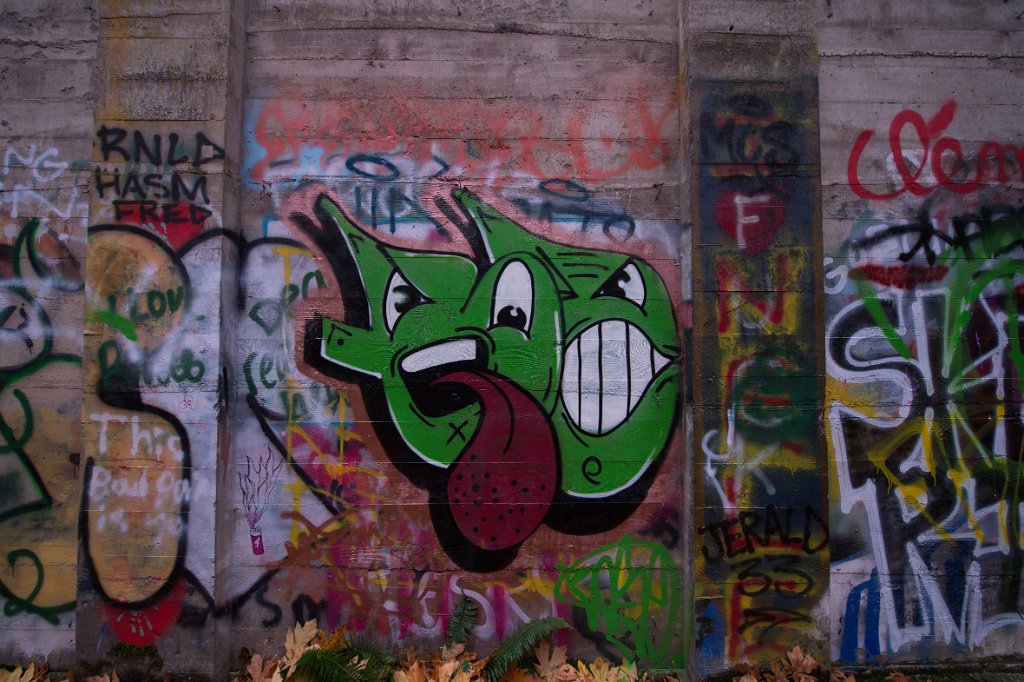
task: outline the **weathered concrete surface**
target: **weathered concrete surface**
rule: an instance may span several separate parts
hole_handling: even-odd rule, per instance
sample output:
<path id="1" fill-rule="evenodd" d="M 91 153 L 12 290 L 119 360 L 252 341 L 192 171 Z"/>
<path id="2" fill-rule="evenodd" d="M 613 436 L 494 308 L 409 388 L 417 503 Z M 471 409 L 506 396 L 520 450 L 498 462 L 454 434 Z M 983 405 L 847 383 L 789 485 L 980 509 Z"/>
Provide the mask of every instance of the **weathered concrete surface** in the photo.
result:
<path id="1" fill-rule="evenodd" d="M 831 2 L 820 19 L 820 70 L 827 389 L 824 407 L 830 442 L 832 527 L 831 636 L 833 659 L 853 662 L 966 660 L 997 655 L 1020 656 L 1020 541 L 1016 484 L 1019 450 L 1016 360 L 1016 272 L 1020 250 L 1000 244 L 1004 234 L 1019 234 L 1023 176 L 1017 150 L 1024 135 L 1020 117 L 1006 114 L 1019 108 L 1022 8 L 1004 3 L 979 6 L 948 2 L 927 9 L 894 2 L 854 7 Z M 872 352 L 856 351 L 858 340 L 881 333 L 888 339 Z M 964 283 L 987 282 L 983 293 Z M 886 311 L 870 321 L 869 308 Z"/>
<path id="2" fill-rule="evenodd" d="M 82 305 L 81 283 L 88 220 L 89 158 L 93 103 L 91 72 L 97 48 L 96 17 L 90 9 L 58 2 L 7 3 L 0 12 L 0 80 L 4 93 L 0 103 L 0 132 L 4 146 L 0 185 L 0 309 L 4 310 L 4 330 L 0 346 L 0 408 L 4 424 L 0 494 L 0 602 L 3 606 L 0 661 L 49 658 L 57 668 L 74 665 L 77 533 L 82 445 L 78 424 L 81 401 Z"/>
<path id="3" fill-rule="evenodd" d="M 0 130 L 7 144 L 0 183 L 0 663 L 48 657 L 54 667 L 119 665 L 135 680 L 158 674 L 224 679 L 242 647 L 271 654 L 296 619 L 425 647 L 437 642 L 454 602 L 465 594 L 483 607 L 475 635 L 481 648 L 544 614 L 572 620 L 571 650 L 711 675 L 743 661 L 770 661 L 794 643 L 840 665 L 982 663 L 1020 650 L 1019 391 L 1019 231 L 1022 212 L 1021 11 L 1012 4 L 770 1 L 370 2 L 165 0 L 77 7 L 39 1 L 0 7 Z M 116 657 L 118 641 L 157 652 L 133 663 Z"/>
<path id="4" fill-rule="evenodd" d="M 656 399 L 578 458 L 566 427 L 584 411 L 536 392 L 550 417 L 530 411 L 511 416 L 539 434 L 555 425 L 558 461 L 533 463 L 523 471 L 555 463 L 562 486 L 544 523 L 533 523 L 507 550 L 490 550 L 490 539 L 445 519 L 456 499 L 457 478 L 426 463 L 432 455 L 411 431 L 398 402 L 379 410 L 380 392 L 401 391 L 402 378 L 351 377 L 327 397 L 307 377 L 315 363 L 279 344 L 282 332 L 256 323 L 267 296 L 292 282 L 307 296 L 306 279 L 315 269 L 333 290 L 336 274 L 290 215 L 314 215 L 316 197 L 295 181 L 316 180 L 375 238 L 410 250 L 461 253 L 464 267 L 470 267 L 452 217 L 462 215 L 451 190 L 462 185 L 509 216 L 500 230 L 530 241 L 573 286 L 591 321 L 572 328 L 572 305 L 554 304 L 545 271 L 534 271 L 537 319 L 556 319 L 529 333 L 541 345 L 510 352 L 507 339 L 495 328 L 497 361 L 489 370 L 531 393 L 551 375 L 565 392 L 559 348 L 577 354 L 576 334 L 599 319 L 631 319 L 634 344 L 645 334 L 676 362 L 683 298 L 680 291 L 680 143 L 676 4 L 667 1 L 629 5 L 587 2 L 555 4 L 378 4 L 348 9 L 305 3 L 275 3 L 250 7 L 246 100 L 244 234 L 252 247 L 243 263 L 241 291 L 246 315 L 238 335 L 239 401 L 266 406 L 246 413 L 233 456 L 237 466 L 266 455 L 268 441 L 299 464 L 281 475 L 295 495 L 259 521 L 264 539 L 278 538 L 262 557 L 253 555 L 244 518 L 236 524 L 234 588 L 240 595 L 258 585 L 258 597 L 242 601 L 236 615 L 235 642 L 265 641 L 268 622 L 278 627 L 316 614 L 328 628 L 347 623 L 381 637 L 424 643 L 441 633 L 441 619 L 463 592 L 481 603 L 483 615 L 476 633 L 484 647 L 533 617 L 561 615 L 581 626 L 568 640 L 579 652 L 645 656 L 661 667 L 685 664 L 688 627 L 681 609 L 687 599 L 681 488 L 684 450 L 678 420 L 677 369 L 668 370 L 646 397 Z M 589 297 L 628 255 L 637 258 L 650 291 L 643 323 L 631 316 L 640 304 Z M 311 409 L 288 439 L 286 418 L 271 381 L 241 379 L 263 363 L 273 366 Z M 587 634 L 586 619 L 611 627 L 628 599 L 652 609 L 650 622 L 616 647 L 605 635 Z M 472 279 L 446 290 L 425 271 L 409 270 L 408 278 L 439 306 L 451 306 Z M 494 268 L 465 305 L 478 312 L 459 318 L 463 327 L 494 328 L 480 304 L 494 291 Z M 413 348 L 467 333 L 447 330 L 444 320 L 424 317 L 421 332 L 399 337 Z M 585 587 L 610 578 L 598 559 L 617 556 L 630 580 L 599 598 Z M 325 435 L 329 463 L 347 483 L 339 491 L 306 460 Z M 562 269 L 570 250 L 581 263 L 598 258 L 608 268 L 580 278 Z M 526 509 L 549 504 L 541 490 L 524 486 L 511 497 Z M 324 308 L 314 301 L 304 312 L 289 308 L 283 325 L 294 328 Z M 328 546 L 308 544 L 331 519 L 342 527 Z M 446 419 L 467 433 L 445 435 L 457 444 L 478 427 L 454 414 Z M 275 239 L 310 245 L 312 253 L 288 256 Z M 362 262 L 362 276 L 368 283 L 388 274 Z M 374 316 L 385 301 L 367 285 Z M 639 423 L 644 436 L 622 445 Z M 404 269 L 412 254 L 401 253 L 395 266 Z M 494 466 L 519 470 L 514 460 Z"/>
<path id="5" fill-rule="evenodd" d="M 218 475 L 225 465 L 218 453 L 227 450 L 225 397 L 221 379 L 223 326 L 221 300 L 234 286 L 234 244 L 219 235 L 236 226 L 239 106 L 241 72 L 231 2 L 101 3 L 96 65 L 97 96 L 91 160 L 93 179 L 85 289 L 84 479 L 76 645 L 79 665 L 85 670 L 124 665 L 134 679 L 166 672 L 200 678 L 221 677 L 229 659 L 215 635 Z M 114 645 L 122 641 L 138 648 L 158 644 L 159 656 L 140 662 L 119 658 Z"/>

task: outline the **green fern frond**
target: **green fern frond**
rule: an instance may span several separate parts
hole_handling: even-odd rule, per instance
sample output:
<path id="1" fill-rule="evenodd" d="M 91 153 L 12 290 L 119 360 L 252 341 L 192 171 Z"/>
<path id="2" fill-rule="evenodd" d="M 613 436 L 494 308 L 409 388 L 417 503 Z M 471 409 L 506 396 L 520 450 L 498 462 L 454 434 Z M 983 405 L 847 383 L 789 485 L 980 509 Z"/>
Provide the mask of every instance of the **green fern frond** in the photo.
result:
<path id="1" fill-rule="evenodd" d="M 515 665 L 521 664 L 528 655 L 532 654 L 533 650 L 538 643 L 558 630 L 569 626 L 563 619 L 556 617 L 549 617 L 525 624 L 499 644 L 492 653 L 489 661 L 482 671 L 483 677 L 489 682 L 497 682 Z"/>
<path id="2" fill-rule="evenodd" d="M 388 680 L 398 663 L 397 659 L 378 644 L 364 634 L 358 634 L 347 639 L 341 650 L 349 652 L 367 662 L 367 668 L 376 675 L 375 679 Z"/>
<path id="3" fill-rule="evenodd" d="M 312 648 L 304 652 L 295 665 L 292 679 L 299 680 L 303 682 L 370 682 L 366 677 L 364 669 L 360 667 L 358 658 L 351 652 L 345 649 L 329 649 Z"/>
<path id="4" fill-rule="evenodd" d="M 447 646 L 457 643 L 467 644 L 471 635 L 471 631 L 475 624 L 478 612 L 478 604 L 470 598 L 464 596 L 457 602 L 448 622 L 445 644 Z"/>
<path id="5" fill-rule="evenodd" d="M 357 647 L 345 647 L 338 649 L 310 649 L 302 654 L 295 666 L 294 679 L 304 682 L 385 682 L 390 679 L 394 667 L 392 658 L 383 654 L 373 646 L 368 646 L 369 642 L 361 637 Z"/>

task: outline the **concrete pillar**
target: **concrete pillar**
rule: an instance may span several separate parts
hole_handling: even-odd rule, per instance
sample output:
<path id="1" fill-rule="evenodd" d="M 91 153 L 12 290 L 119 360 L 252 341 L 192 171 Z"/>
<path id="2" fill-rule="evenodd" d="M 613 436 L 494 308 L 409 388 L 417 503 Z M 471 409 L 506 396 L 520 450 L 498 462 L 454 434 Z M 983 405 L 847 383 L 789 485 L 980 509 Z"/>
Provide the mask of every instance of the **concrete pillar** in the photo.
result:
<path id="1" fill-rule="evenodd" d="M 0 19 L 0 139 L 3 143 L 0 178 L 0 303 L 3 319 L 0 344 L 0 567 L 0 662 L 48 660 L 54 670 L 73 666 L 81 451 L 80 433 L 83 278 L 88 219 L 89 157 L 92 133 L 91 73 L 96 51 L 95 13 L 86 6 L 53 0 L 7 3 Z"/>
<path id="2" fill-rule="evenodd" d="M 693 171 L 694 392 L 696 465 L 695 558 L 698 673 L 715 672 L 741 661 L 768 662 L 797 643 L 821 659 L 827 656 L 827 623 L 816 615 L 825 604 L 829 581 L 827 466 L 820 419 L 823 371 L 820 356 L 820 308 L 815 295 L 821 289 L 814 3 L 694 2 L 689 3 L 689 64 L 691 130 L 696 142 L 691 159 Z"/>
<path id="3" fill-rule="evenodd" d="M 215 547 L 218 463 L 227 433 L 219 429 L 224 408 L 220 383 L 224 333 L 230 333 L 230 320 L 221 310 L 222 292 L 230 292 L 235 248 L 223 239 L 222 229 L 232 227 L 237 213 L 237 152 L 241 74 L 238 44 L 232 41 L 233 4 L 227 0 L 100 4 L 89 238 L 85 284 L 85 331 L 83 408 L 84 471 L 77 623 L 78 664 L 88 673 L 90 666 L 114 667 L 136 680 L 164 669 L 205 679 L 214 675 L 213 609 L 217 566 Z"/>

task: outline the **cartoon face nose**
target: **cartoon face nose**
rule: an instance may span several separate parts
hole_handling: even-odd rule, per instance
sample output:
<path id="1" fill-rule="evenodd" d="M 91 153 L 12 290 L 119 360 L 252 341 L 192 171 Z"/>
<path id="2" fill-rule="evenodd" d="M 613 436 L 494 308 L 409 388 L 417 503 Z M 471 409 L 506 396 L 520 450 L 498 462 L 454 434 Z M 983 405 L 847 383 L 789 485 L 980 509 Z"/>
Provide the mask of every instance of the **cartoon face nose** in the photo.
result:
<path id="1" fill-rule="evenodd" d="M 405 356 L 400 363 L 402 371 L 410 374 L 446 365 L 467 361 L 477 360 L 477 341 L 470 339 L 453 339 L 430 345 L 413 352 Z"/>
<path id="2" fill-rule="evenodd" d="M 488 354 L 482 341 L 470 338 L 453 338 L 425 346 L 407 354 L 399 362 L 400 374 L 416 407 L 426 415 L 436 417 L 450 414 L 478 401 L 476 394 L 454 384 L 438 384 L 436 379 L 456 371 L 476 371 L 485 369 L 488 361 Z"/>

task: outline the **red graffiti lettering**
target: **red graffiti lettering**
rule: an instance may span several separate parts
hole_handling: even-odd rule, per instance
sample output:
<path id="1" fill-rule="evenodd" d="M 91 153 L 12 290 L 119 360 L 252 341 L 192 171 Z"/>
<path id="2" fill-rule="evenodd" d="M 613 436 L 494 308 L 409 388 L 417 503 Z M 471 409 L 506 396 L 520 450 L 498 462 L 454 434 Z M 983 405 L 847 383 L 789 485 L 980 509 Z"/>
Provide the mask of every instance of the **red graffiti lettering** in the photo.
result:
<path id="1" fill-rule="evenodd" d="M 502 184 L 523 176 L 542 178 L 569 176 L 583 182 L 594 182 L 655 169 L 671 163 L 679 101 L 671 93 L 639 94 L 621 103 L 603 103 L 592 109 L 574 109 L 564 116 L 552 117 L 545 112 L 520 105 L 472 100 L 446 100 L 442 108 L 431 98 L 410 97 L 384 105 L 276 100 L 263 105 L 252 129 L 253 139 L 263 153 L 252 162 L 251 179 L 261 182 L 303 160 L 303 150 L 316 150 L 319 163 L 325 167 L 394 181 L 400 170 L 376 160 L 398 156 L 413 164 L 415 178 L 455 175 L 489 179 L 492 184 Z"/>
<path id="2" fill-rule="evenodd" d="M 907 109 L 900 111 L 893 119 L 889 128 L 889 144 L 894 167 L 899 176 L 899 185 L 892 192 L 878 193 L 866 188 L 860 178 L 859 171 L 862 154 L 876 131 L 864 129 L 857 138 L 848 159 L 847 175 L 851 188 L 859 197 L 875 200 L 889 200 L 908 192 L 918 196 L 926 196 L 940 187 L 962 194 L 973 192 L 984 182 L 993 180 L 1002 183 L 1010 182 L 1010 164 L 1017 175 L 1023 177 L 1024 149 L 991 141 L 984 142 L 974 156 L 965 155 L 961 142 L 957 139 L 940 135 L 952 123 L 957 107 L 955 100 L 949 100 L 927 122 L 918 112 Z M 913 136 L 921 154 L 920 162 L 913 169 L 908 162 L 903 141 L 905 131 Z M 926 182 L 923 173 L 929 167 L 935 183 Z M 971 177 L 971 164 L 975 168 Z"/>
<path id="3" fill-rule="evenodd" d="M 720 193 L 715 205 L 716 220 L 724 231 L 734 240 L 742 251 L 753 254 L 768 248 L 785 221 L 785 198 L 778 193 L 770 190 L 751 193 L 738 192 L 733 190 L 725 190 Z"/>

